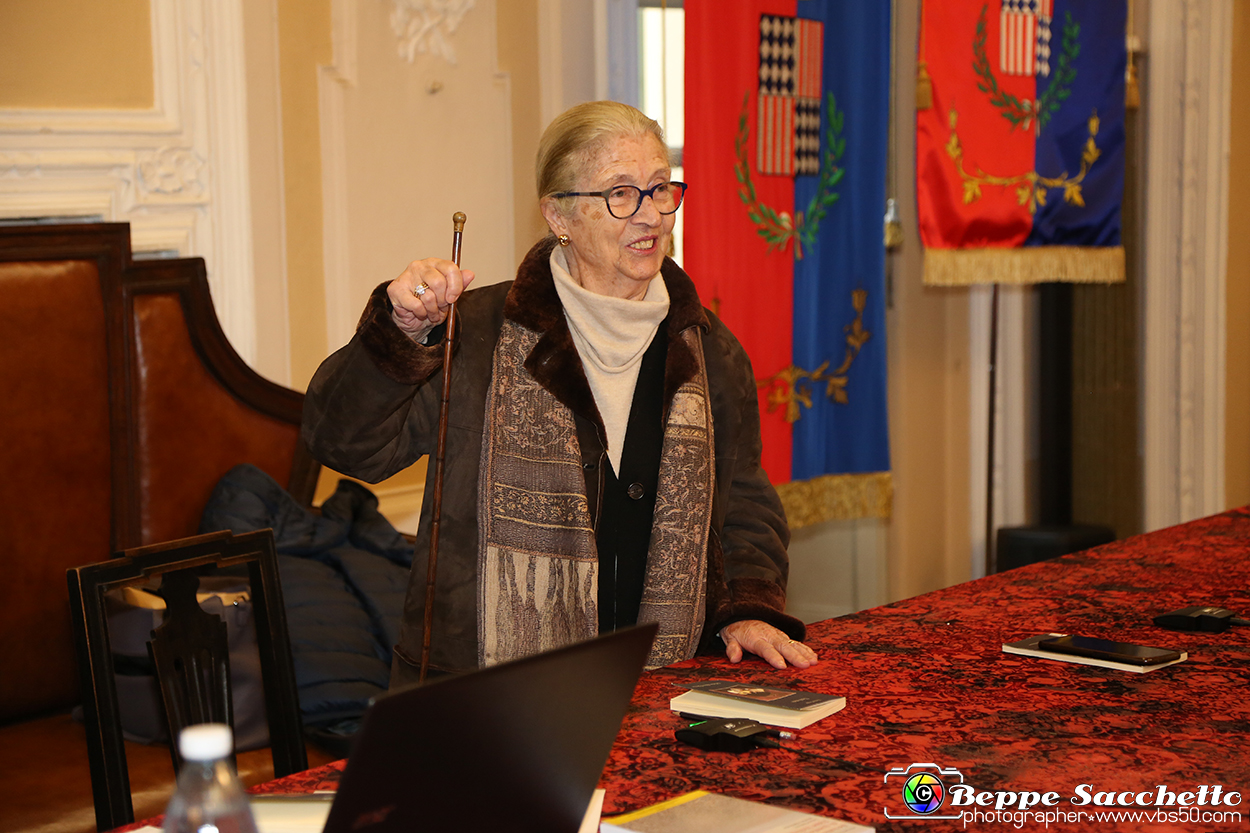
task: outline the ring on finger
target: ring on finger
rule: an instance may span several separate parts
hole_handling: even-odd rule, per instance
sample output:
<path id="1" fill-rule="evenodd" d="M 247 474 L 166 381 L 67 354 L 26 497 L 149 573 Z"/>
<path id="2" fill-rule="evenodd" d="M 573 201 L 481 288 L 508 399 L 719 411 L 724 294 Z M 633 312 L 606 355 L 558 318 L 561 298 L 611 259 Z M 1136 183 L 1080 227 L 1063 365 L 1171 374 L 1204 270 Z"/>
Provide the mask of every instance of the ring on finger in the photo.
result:
<path id="1" fill-rule="evenodd" d="M 428 284 L 421 282 L 412 290 L 414 295 L 420 297 L 424 295 L 429 288 Z"/>

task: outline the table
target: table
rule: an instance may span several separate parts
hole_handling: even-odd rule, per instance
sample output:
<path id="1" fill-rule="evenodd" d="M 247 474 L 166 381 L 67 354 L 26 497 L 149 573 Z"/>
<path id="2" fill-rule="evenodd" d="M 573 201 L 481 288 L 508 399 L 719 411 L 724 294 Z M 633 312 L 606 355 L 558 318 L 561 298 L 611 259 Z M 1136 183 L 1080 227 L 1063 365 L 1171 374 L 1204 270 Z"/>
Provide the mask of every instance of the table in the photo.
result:
<path id="1" fill-rule="evenodd" d="M 873 825 L 880 831 L 961 829 L 961 820 L 923 820 L 903 803 L 904 768 L 921 762 L 954 769 L 977 791 L 1058 792 L 1055 807 L 1030 806 L 1027 816 L 997 816 L 994 806 L 965 808 L 986 813 L 968 827 L 1043 829 L 1146 830 L 1250 830 L 1250 626 L 1220 634 L 1171 632 L 1151 625 L 1152 615 L 1193 604 L 1214 604 L 1250 615 L 1250 508 L 1244 508 L 810 626 L 809 640 L 823 660 L 811 669 L 777 671 L 755 660 L 734 667 L 722 658 L 701 657 L 643 675 L 600 783 L 607 791 L 604 815 L 626 812 L 695 789 L 707 789 Z M 780 750 L 759 749 L 742 755 L 704 752 L 676 743 L 672 731 L 683 723 L 667 706 L 679 683 L 708 678 L 726 678 L 846 695 L 846 709 L 803 730 L 784 744 L 863 765 L 853 768 Z M 1186 650 L 1190 658 L 1180 665 L 1140 674 L 1003 654 L 1000 645 L 1042 632 L 1075 633 Z M 1237 793 L 1237 804 L 1204 805 L 1193 812 L 1211 814 L 1149 822 L 1154 806 L 1129 810 L 1142 815 L 1097 818 L 1109 808 L 1069 803 L 1083 783 L 1092 797 L 1101 792 L 1158 794 L 1159 784 L 1175 795 L 1220 785 L 1222 802 Z M 273 790 L 288 790 L 333 776 L 333 767 L 276 781 Z M 950 775 L 941 778 L 948 789 L 959 781 Z M 950 801 L 933 816 L 952 813 Z M 1003 812 L 1019 813 L 1018 799 Z"/>
<path id="2" fill-rule="evenodd" d="M 1167 631 L 1151 625 L 1153 615 L 1193 604 L 1216 604 L 1250 616 L 1250 510 L 1245 508 L 810 626 L 809 640 L 823 660 L 811 669 L 775 671 L 759 662 L 733 667 L 725 659 L 701 657 L 644 675 L 604 774 L 605 814 L 625 812 L 694 789 L 709 789 L 875 825 L 878 830 L 916 829 L 917 824 L 886 820 L 882 810 L 905 814 L 899 777 L 872 770 L 853 770 L 779 750 L 758 750 L 742 755 L 701 752 L 672 740 L 680 720 L 665 709 L 677 683 L 723 677 L 846 695 L 847 709 L 801 731 L 791 745 L 885 770 L 925 761 L 956 768 L 979 790 L 1060 791 L 1063 811 L 1091 810 L 1067 802 L 1077 784 L 1095 784 L 1093 791 L 1154 791 L 1162 783 L 1174 792 L 1217 784 L 1241 792 L 1241 825 L 1211 822 L 1186 829 L 1250 829 L 1250 626 L 1218 634 Z M 1076 633 L 1189 651 L 1187 662 L 1144 675 L 1002 654 L 1001 644 L 1044 632 Z M 1071 827 L 1116 828 L 1085 817 Z M 930 829 L 958 828 L 959 821 L 931 822 Z"/>

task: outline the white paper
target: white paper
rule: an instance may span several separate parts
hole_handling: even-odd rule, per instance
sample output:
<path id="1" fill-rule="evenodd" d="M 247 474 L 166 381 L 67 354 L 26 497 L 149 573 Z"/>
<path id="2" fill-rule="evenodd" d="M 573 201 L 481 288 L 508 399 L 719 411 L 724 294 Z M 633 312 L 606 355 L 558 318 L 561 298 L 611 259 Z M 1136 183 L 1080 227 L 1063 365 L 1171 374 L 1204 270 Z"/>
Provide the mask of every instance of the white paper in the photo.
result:
<path id="1" fill-rule="evenodd" d="M 333 794 L 314 794 L 304 797 L 261 798 L 253 795 L 250 804 L 259 833 L 319 833 L 323 830 L 331 808 Z"/>
<path id="2" fill-rule="evenodd" d="M 596 789 L 593 793 L 585 815 L 577 833 L 596 833 L 599 829 L 602 807 L 604 801 L 605 793 L 605 789 Z"/>
<path id="3" fill-rule="evenodd" d="M 849 822 L 730 797 L 724 794 L 701 794 L 694 800 L 672 806 L 654 814 L 626 822 L 604 822 L 601 827 L 602 833 L 870 833 L 875 829 Z"/>

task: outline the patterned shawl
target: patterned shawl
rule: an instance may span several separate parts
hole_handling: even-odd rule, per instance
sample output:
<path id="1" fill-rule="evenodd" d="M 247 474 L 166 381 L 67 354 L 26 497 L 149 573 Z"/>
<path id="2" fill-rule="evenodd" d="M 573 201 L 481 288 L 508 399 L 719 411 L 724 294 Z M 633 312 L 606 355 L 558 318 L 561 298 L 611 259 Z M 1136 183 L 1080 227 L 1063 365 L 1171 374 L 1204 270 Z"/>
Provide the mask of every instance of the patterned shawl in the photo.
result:
<path id="1" fill-rule="evenodd" d="M 484 667 L 597 636 L 598 558 L 573 413 L 531 377 L 523 364 L 542 334 L 506 319 L 494 353 L 491 388 L 488 397 L 479 481 L 479 664 Z M 705 363 L 697 328 L 679 334 L 697 358 L 698 372 L 676 391 L 667 420 L 660 461 L 659 482 L 639 622 L 656 621 L 661 626 L 647 664 L 655 668 L 694 656 L 704 623 L 707 574 L 707 550 L 714 479 L 712 421 Z"/>

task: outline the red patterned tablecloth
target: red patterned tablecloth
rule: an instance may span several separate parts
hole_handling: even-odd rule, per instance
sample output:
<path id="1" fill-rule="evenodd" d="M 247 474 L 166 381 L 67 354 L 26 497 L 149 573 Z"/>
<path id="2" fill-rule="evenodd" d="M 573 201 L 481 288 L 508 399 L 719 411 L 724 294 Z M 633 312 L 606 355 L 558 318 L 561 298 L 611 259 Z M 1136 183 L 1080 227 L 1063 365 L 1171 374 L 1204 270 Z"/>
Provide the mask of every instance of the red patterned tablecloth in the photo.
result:
<path id="1" fill-rule="evenodd" d="M 1250 615 L 1250 509 L 1241 509 L 814 625 L 808 635 L 823 661 L 812 669 L 776 671 L 755 660 L 735 666 L 722 659 L 703 657 L 643 675 L 600 784 L 607 789 L 605 815 L 625 812 L 695 789 L 706 789 L 873 825 L 879 830 L 1250 830 L 1250 627 L 1219 634 L 1172 632 L 1151 625 L 1152 615 L 1193 604 L 1214 604 Z M 667 708 L 678 683 L 705 678 L 728 678 L 845 695 L 846 709 L 801 731 L 787 745 L 861 765 L 859 769 L 782 750 L 759 749 L 745 754 L 709 753 L 676 743 L 672 732 L 684 723 Z M 982 791 L 1060 793 L 1056 807 L 1032 806 L 1022 818 L 1017 806 L 969 821 L 911 817 L 902 797 L 903 774 L 885 775 L 917 762 L 958 769 L 965 782 Z M 1140 674 L 1003 654 L 1001 644 L 1044 632 L 1074 633 L 1185 650 L 1190 658 L 1177 666 Z M 1107 807 L 1073 805 L 1069 800 L 1084 783 L 1090 793 L 1183 793 L 1207 787 L 1207 804 L 1179 814 L 1178 808 L 1132 808 L 1117 819 Z M 309 791 L 334 784 L 341 763 L 266 784 L 260 791 Z M 1213 786 L 1239 794 L 1239 804 L 1210 806 Z M 958 814 L 948 804 L 933 815 Z"/>
<path id="2" fill-rule="evenodd" d="M 924 761 L 955 768 L 978 790 L 1059 792 L 1062 800 L 1053 809 L 1065 817 L 1024 817 L 1025 827 L 1101 830 L 1250 830 L 1250 626 L 1218 634 L 1164 631 L 1149 621 L 1156 614 L 1195 604 L 1216 604 L 1250 616 L 1250 510 L 1241 509 L 814 625 L 808 634 L 822 661 L 811 669 L 776 671 L 757 661 L 734 667 L 723 659 L 701 658 L 644 675 L 600 784 L 608 789 L 605 814 L 624 812 L 695 789 L 707 789 L 874 825 L 878 830 L 961 829 L 961 820 L 890 821 L 884 814 L 909 815 L 902 799 L 902 777 L 884 772 Z M 678 682 L 722 677 L 845 695 L 846 709 L 803 730 L 789 745 L 873 768 L 857 770 L 779 750 L 757 750 L 741 755 L 703 752 L 674 742 L 672 731 L 683 723 L 666 708 Z M 1180 665 L 1142 674 L 1002 654 L 1001 644 L 1044 632 L 1074 633 L 1185 650 L 1190 658 Z M 1241 823 L 1230 817 L 1097 820 L 1094 810 L 1068 802 L 1079 784 L 1090 784 L 1089 792 L 1195 791 L 1203 784 L 1241 793 L 1238 806 L 1203 807 L 1199 812 L 1241 812 Z M 1016 829 L 1011 822 L 978 820 L 967 829 Z"/>

